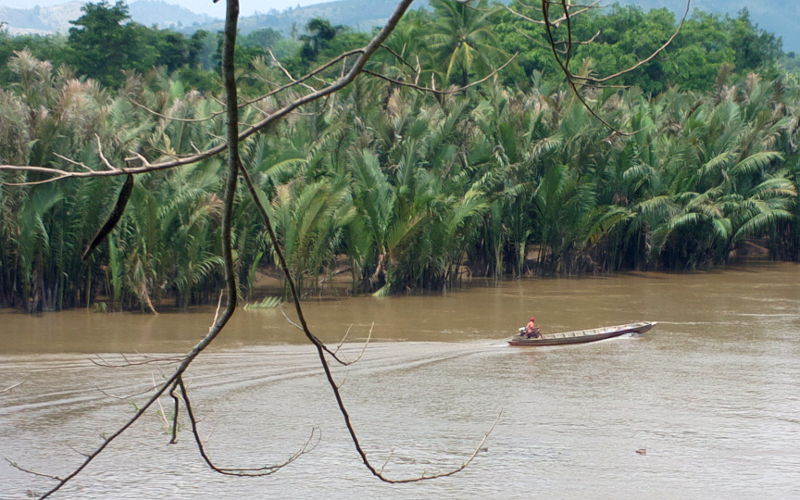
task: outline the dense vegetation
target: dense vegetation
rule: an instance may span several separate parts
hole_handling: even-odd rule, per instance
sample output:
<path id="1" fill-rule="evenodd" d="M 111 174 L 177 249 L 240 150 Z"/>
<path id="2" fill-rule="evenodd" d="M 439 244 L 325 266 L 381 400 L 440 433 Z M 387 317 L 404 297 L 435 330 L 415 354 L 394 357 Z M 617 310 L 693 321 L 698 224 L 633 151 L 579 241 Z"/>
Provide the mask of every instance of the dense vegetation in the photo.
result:
<path id="1" fill-rule="evenodd" d="M 389 48 L 422 71 L 421 81 L 439 88 L 475 80 L 519 51 L 519 64 L 477 87 L 446 96 L 422 92 L 379 79 L 362 78 L 352 87 L 244 143 L 242 158 L 266 201 L 291 267 L 305 293 L 318 292 L 327 274 L 349 269 L 353 292 L 383 294 L 453 286 L 465 272 L 479 276 L 605 272 L 623 269 L 683 270 L 725 263 L 740 244 L 757 238 L 776 258 L 799 258 L 797 132 L 800 127 L 797 81 L 779 74 L 780 43 L 751 25 L 745 13 L 735 19 L 696 14 L 677 43 L 650 66 L 627 76 L 631 89 L 583 89 L 586 99 L 609 121 L 635 133 L 629 137 L 614 133 L 594 118 L 566 88 L 543 46 L 541 29 L 484 3 L 469 5 L 444 0 L 432 3 L 433 15 L 412 13 L 389 41 Z M 125 215 L 110 237 L 85 263 L 79 256 L 113 206 L 123 179 L 68 180 L 25 187 L 0 187 L 0 303 L 34 311 L 89 304 L 102 295 L 115 307 L 148 307 L 173 296 L 181 306 L 210 300 L 222 282 L 218 252 L 222 161 L 214 158 L 189 167 L 139 176 Z M 98 146 L 117 163 L 134 152 L 149 158 L 168 157 L 216 145 L 224 134 L 221 107 L 214 95 L 214 48 L 202 63 L 202 35 L 162 44 L 137 44 L 136 50 L 153 50 L 149 69 L 132 66 L 139 56 L 119 55 L 124 72 L 81 59 L 91 46 L 98 14 L 118 16 L 102 28 L 152 41 L 171 34 L 121 22 L 124 5 L 90 5 L 67 39 L 36 39 L 30 50 L 9 54 L 0 95 L 0 163 L 81 168 L 64 157 L 99 169 Z M 617 8 L 585 15 L 577 33 L 602 32 L 595 45 L 581 46 L 575 60 L 605 73 L 658 46 L 676 26 L 670 12 Z M 263 56 L 264 45 L 293 47 L 285 67 L 298 75 L 319 60 L 363 42 L 364 36 L 317 19 L 297 40 L 286 41 L 269 32 L 243 39 L 240 83 L 247 94 L 260 95 L 270 82 L 286 81 L 284 72 Z M 257 268 L 273 264 L 273 254 L 251 200 L 242 192 L 234 229 L 242 295 L 249 295 Z M 399 79 L 404 65 L 386 51 L 370 68 Z M 243 110 L 242 122 L 252 122 L 276 102 L 267 98 Z M 2 173 L 3 182 L 36 181 L 38 174 Z M 0 45 L 5 50 L 20 40 L 6 37 Z M 212 118 L 194 122 L 166 118 Z"/>

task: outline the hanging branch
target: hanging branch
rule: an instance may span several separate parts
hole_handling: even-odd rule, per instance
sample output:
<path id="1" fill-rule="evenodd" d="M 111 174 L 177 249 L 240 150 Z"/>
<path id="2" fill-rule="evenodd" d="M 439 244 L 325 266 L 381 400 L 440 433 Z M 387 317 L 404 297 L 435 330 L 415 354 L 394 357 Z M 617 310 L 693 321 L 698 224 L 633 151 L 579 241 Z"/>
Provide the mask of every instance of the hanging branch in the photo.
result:
<path id="1" fill-rule="evenodd" d="M 485 441 L 491 433 L 496 423 L 484 435 L 479 444 L 467 460 L 458 467 L 444 472 L 431 475 L 422 475 L 408 478 L 394 479 L 387 476 L 383 473 L 383 467 L 378 468 L 370 461 L 358 437 L 347 408 L 342 397 L 339 384 L 335 381 L 329 364 L 326 358 L 326 353 L 345 366 L 353 363 L 342 360 L 312 333 L 306 321 L 296 288 L 270 219 L 249 174 L 246 169 L 241 168 L 241 172 L 253 200 L 265 224 L 269 236 L 281 267 L 289 284 L 295 307 L 296 312 L 300 321 L 300 325 L 308 340 L 314 345 L 317 350 L 318 357 L 328 383 L 332 390 L 352 442 L 364 465 L 374 476 L 387 483 L 407 483 L 439 478 L 452 475 L 465 469 L 474 459 Z"/>
<path id="2" fill-rule="evenodd" d="M 632 135 L 632 133 L 622 132 L 608 122 L 603 118 L 592 108 L 581 94 L 574 80 L 571 76 L 571 71 L 559 53 L 553 32 L 554 24 L 549 19 L 549 12 L 550 2 L 547 0 L 542 0 L 542 10 L 545 21 L 545 30 L 552 52 L 557 63 L 564 73 L 567 78 L 567 82 L 576 97 L 589 112 L 593 116 L 604 125 L 613 131 L 623 135 Z M 571 40 L 568 38 L 566 50 L 567 54 L 571 51 Z M 566 12 L 568 9 L 566 2 L 562 0 L 562 4 Z"/>
<path id="3" fill-rule="evenodd" d="M 334 352 L 327 347 L 318 337 L 311 332 L 304 314 L 296 284 L 293 278 L 285 257 L 281 249 L 281 245 L 274 230 L 271 220 L 258 194 L 251 177 L 246 168 L 241 168 L 240 172 L 245 180 L 245 183 L 266 228 L 268 236 L 277 256 L 278 262 L 286 280 L 289 286 L 290 292 L 297 316 L 300 322 L 299 328 L 303 331 L 309 341 L 313 344 L 327 353 L 339 363 L 346 366 L 351 363 L 342 359 Z"/>
<path id="4" fill-rule="evenodd" d="M 181 360 L 174 372 L 162 383 L 154 387 L 154 392 L 123 425 L 105 438 L 94 451 L 85 455 L 84 461 L 70 473 L 62 477 L 27 471 L 58 481 L 42 498 L 46 498 L 59 490 L 79 474 L 115 440 L 136 422 L 168 390 L 175 403 L 175 412 L 173 416 L 171 443 L 176 441 L 178 421 L 178 404 L 177 389 L 186 408 L 199 452 L 209 466 L 217 472 L 232 475 L 261 475 L 273 473 L 308 451 L 314 432 L 304 446 L 283 463 L 256 468 L 221 468 L 213 464 L 206 453 L 197 428 L 197 421 L 182 377 L 193 362 L 220 334 L 236 310 L 238 294 L 232 244 L 232 220 L 238 175 L 242 174 L 268 229 L 270 236 L 291 286 L 296 309 L 307 338 L 315 347 L 322 367 L 357 452 L 365 466 L 378 478 L 389 483 L 405 483 L 450 476 L 464 469 L 474 460 L 494 426 L 486 433 L 475 450 L 460 466 L 441 473 L 401 479 L 388 478 L 370 462 L 359 440 L 326 357 L 328 355 L 346 365 L 309 330 L 289 271 L 267 213 L 260 201 L 247 171 L 242 167 L 239 155 L 239 143 L 256 132 L 263 130 L 301 106 L 332 94 L 348 85 L 364 70 L 364 65 L 387 38 L 413 0 L 402 0 L 386 24 L 364 48 L 340 55 L 322 68 L 358 53 L 358 58 L 337 80 L 323 88 L 296 99 L 243 131 L 239 131 L 239 109 L 235 76 L 234 54 L 239 10 L 238 0 L 227 0 L 222 66 L 225 96 L 226 134 L 225 143 L 187 157 L 153 164 L 137 153 L 125 162 L 137 160 L 142 164 L 137 167 L 116 167 L 104 156 L 102 148 L 98 146 L 98 155 L 108 170 L 94 170 L 81 163 L 65 159 L 82 167 L 85 171 L 75 172 L 45 167 L 0 165 L 0 169 L 46 173 L 52 177 L 41 182 L 47 182 L 68 177 L 90 177 L 120 175 L 132 175 L 194 163 L 227 150 L 227 169 L 221 226 L 222 254 L 225 277 L 226 305 L 220 314 L 219 309 L 208 332 Z M 18 469 L 28 471 L 12 462 Z"/>
<path id="5" fill-rule="evenodd" d="M 81 260 L 85 261 L 91 253 L 105 238 L 114 228 L 122 216 L 133 189 L 134 185 L 134 176 L 128 174 L 124 184 L 120 192 L 116 203 L 109 217 L 103 226 L 98 231 L 94 238 L 81 255 Z"/>
<path id="6" fill-rule="evenodd" d="M 413 0 L 402 0 L 384 27 L 365 47 L 345 52 L 332 59 L 297 81 L 284 85 L 281 89 L 296 85 L 343 59 L 358 54 L 358 57 L 346 72 L 336 80 L 323 88 L 300 97 L 277 109 L 266 117 L 236 134 L 236 144 L 258 132 L 262 131 L 300 107 L 333 94 L 351 83 L 362 71 L 366 63 L 391 33 Z M 138 154 L 125 159 L 126 163 L 140 162 L 138 166 L 117 167 L 113 170 L 94 170 L 84 166 L 88 171 L 76 172 L 50 167 L 36 166 L 0 165 L 0 170 L 36 172 L 52 176 L 47 179 L 25 183 L 17 183 L 13 185 L 26 185 L 49 182 L 67 178 L 103 177 L 125 174 L 138 174 L 168 169 L 192 164 L 214 156 L 226 150 L 229 146 L 230 142 L 224 142 L 204 151 L 191 155 L 161 162 L 153 163 Z M 230 108 L 237 108 L 237 101 L 228 99 L 227 105 L 227 114 L 230 118 Z M 100 154 L 103 162 L 108 163 L 107 159 Z M 263 96 L 252 101 L 260 100 Z"/>
<path id="7" fill-rule="evenodd" d="M 153 395 L 120 427 L 103 441 L 97 449 L 86 456 L 85 460 L 67 476 L 58 479 L 58 483 L 41 497 L 46 498 L 59 490 L 72 479 L 78 475 L 118 437 L 134 424 L 161 396 L 167 389 L 174 386 L 191 364 L 215 339 L 223 329 L 235 311 L 237 303 L 237 290 L 232 248 L 232 214 L 239 168 L 238 145 L 238 108 L 236 104 L 236 85 L 234 77 L 234 48 L 238 15 L 238 0 L 228 0 L 226 13 L 225 44 L 223 50 L 223 69 L 225 73 L 224 81 L 228 106 L 226 112 L 228 122 L 227 127 L 227 139 L 231 147 L 228 150 L 228 173 L 223 205 L 223 214 L 221 228 L 223 249 L 222 248 L 227 296 L 226 306 L 222 312 L 215 320 L 206 336 L 185 356 L 176 370 L 166 381 L 156 388 Z"/>
<path id="8" fill-rule="evenodd" d="M 560 0 L 556 2 L 549 0 L 541 0 L 541 9 L 546 36 L 555 60 L 565 76 L 568 84 L 576 97 L 589 112 L 594 117 L 615 134 L 626 136 L 631 136 L 637 132 L 624 132 L 613 126 L 595 111 L 581 94 L 576 81 L 583 81 L 590 85 L 597 86 L 596 84 L 608 81 L 633 71 L 650 61 L 670 45 L 680 32 L 690 10 L 691 0 L 687 0 L 686 7 L 678 26 L 675 31 L 666 42 L 644 59 L 625 69 L 604 77 L 590 77 L 577 75 L 569 68 L 574 45 L 572 29 L 572 17 L 586 9 L 570 12 L 574 7 L 569 0 Z M 557 41 L 554 35 L 554 31 L 564 21 L 567 31 L 567 41 Z M 556 19 L 552 19 L 550 8 L 553 3 L 559 5 L 563 11 L 563 15 Z M 562 50 L 557 47 L 561 45 L 566 47 Z M 535 19 L 529 19 L 530 21 L 539 23 Z M 512 11 L 516 15 L 521 15 Z"/>
<path id="9" fill-rule="evenodd" d="M 180 405 L 180 399 L 176 392 L 180 381 L 182 381 L 182 378 L 173 383 L 171 388 L 169 394 L 173 401 L 173 415 L 171 429 L 171 438 L 169 444 L 177 444 L 178 420 Z"/>
<path id="10" fill-rule="evenodd" d="M 317 90 L 310 86 L 305 83 L 305 82 L 335 64 L 340 60 L 352 55 L 359 53 L 361 49 L 356 49 L 344 52 L 317 67 L 302 77 L 295 79 L 284 69 L 284 73 L 290 78 L 290 81 L 262 95 L 237 104 L 240 109 L 249 106 L 297 86 L 303 86 L 313 91 Z M 192 123 L 209 121 L 221 115 L 225 114 L 225 110 L 216 111 L 207 116 L 196 118 L 183 118 L 166 115 L 150 108 L 143 104 L 130 98 L 129 100 L 132 104 L 143 109 L 149 113 L 155 116 L 172 121 Z M 269 51 L 273 59 L 282 70 L 283 66 L 272 56 L 272 52 Z M 224 102 L 219 101 L 219 104 L 225 106 Z"/>
<path id="11" fill-rule="evenodd" d="M 671 36 L 657 49 L 648 56 L 627 68 L 610 75 L 603 77 L 584 77 L 572 74 L 572 78 L 581 80 L 585 80 L 594 83 L 601 83 L 618 77 L 635 70 L 649 62 L 669 46 L 681 31 L 687 17 L 690 9 L 691 0 L 687 0 L 687 4 L 678 26 Z"/>
<path id="12" fill-rule="evenodd" d="M 193 436 L 199 452 L 202 458 L 211 469 L 220 474 L 241 477 L 256 477 L 269 475 L 273 474 L 296 460 L 301 456 L 311 451 L 315 447 L 319 440 L 313 440 L 317 433 L 317 428 L 312 429 L 311 434 L 305 444 L 287 459 L 283 463 L 250 468 L 232 467 L 220 467 L 213 462 L 207 452 L 199 432 L 197 422 L 187 390 L 181 376 L 177 381 L 177 385 L 180 389 L 181 397 L 184 403 L 191 426 Z"/>

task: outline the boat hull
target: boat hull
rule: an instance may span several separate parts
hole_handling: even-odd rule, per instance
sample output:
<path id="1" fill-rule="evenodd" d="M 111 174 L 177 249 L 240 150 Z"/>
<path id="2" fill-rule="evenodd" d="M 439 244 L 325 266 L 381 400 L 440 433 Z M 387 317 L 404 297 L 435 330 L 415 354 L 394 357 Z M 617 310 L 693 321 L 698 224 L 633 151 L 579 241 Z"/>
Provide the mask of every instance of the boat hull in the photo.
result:
<path id="1" fill-rule="evenodd" d="M 644 333 L 652 329 L 656 324 L 656 322 L 640 322 L 601 328 L 589 330 L 585 330 L 543 335 L 541 338 L 526 338 L 523 336 L 515 336 L 508 340 L 508 343 L 513 346 L 527 346 L 531 347 L 542 346 L 551 346 L 588 343 L 613 338 L 628 334 L 639 334 Z"/>

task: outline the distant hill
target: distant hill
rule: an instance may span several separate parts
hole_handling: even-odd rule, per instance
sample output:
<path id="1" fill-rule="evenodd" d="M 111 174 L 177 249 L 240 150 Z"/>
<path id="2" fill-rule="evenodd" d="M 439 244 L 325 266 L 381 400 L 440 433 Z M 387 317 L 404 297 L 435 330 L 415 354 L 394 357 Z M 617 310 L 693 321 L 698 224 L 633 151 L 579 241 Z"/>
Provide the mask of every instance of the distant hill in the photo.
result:
<path id="1" fill-rule="evenodd" d="M 6 22 L 9 33 L 14 34 L 30 33 L 35 34 L 66 33 L 71 26 L 70 21 L 78 19 L 82 15 L 81 8 L 85 2 L 80 0 L 74 0 L 67 3 L 46 7 L 34 7 L 30 9 L 18 9 L 0 6 L 0 22 Z M 129 10 L 132 20 L 143 25 L 164 28 L 182 29 L 193 25 L 206 24 L 214 20 L 210 16 L 195 13 L 189 9 L 160 0 L 140 0 L 129 3 Z"/>
<path id="2" fill-rule="evenodd" d="M 157 26 L 161 28 L 181 29 L 190 26 L 204 24 L 215 20 L 208 15 L 195 13 L 188 9 L 178 5 L 171 4 L 161 0 L 139 0 L 134 2 L 129 3 L 129 10 L 132 20 L 146 26 Z"/>
<path id="3" fill-rule="evenodd" d="M 692 0 L 691 6 L 693 10 L 697 9 L 707 12 L 736 16 L 742 9 L 747 8 L 751 16 L 751 20 L 761 28 L 780 36 L 783 41 L 784 52 L 800 52 L 800 31 L 797 26 L 800 21 L 800 0 Z M 667 8 L 675 12 L 683 12 L 686 4 L 684 0 L 617 0 L 620 4 L 631 5 L 638 5 L 644 9 L 661 8 Z"/>
<path id="4" fill-rule="evenodd" d="M 396 5 L 396 0 L 339 0 L 330 2 L 289 9 L 281 12 L 272 11 L 268 13 L 245 17 L 240 22 L 240 28 L 244 33 L 257 29 L 269 27 L 290 35 L 294 29 L 299 33 L 308 21 L 315 17 L 326 18 L 334 24 L 341 24 L 365 31 L 381 25 L 386 21 Z M 800 0 L 762 0 L 755 2 L 751 0 L 692 0 L 692 10 L 698 9 L 709 12 L 734 16 L 743 8 L 747 8 L 751 15 L 751 19 L 762 28 L 782 37 L 785 51 L 800 52 L 800 32 L 797 28 L 797 24 L 800 20 Z M 637 5 L 646 10 L 654 8 L 667 8 L 677 13 L 682 13 L 685 7 L 685 0 L 616 0 L 622 5 Z M 209 31 L 222 29 L 222 21 L 198 26 Z M 427 5 L 427 0 L 418 0 L 412 5 L 416 8 L 421 8 Z M 603 5 L 611 5 L 615 1 L 603 0 Z"/>
<path id="5" fill-rule="evenodd" d="M 396 0 L 338 0 L 329 2 L 246 16 L 240 20 L 240 29 L 244 34 L 257 29 L 269 27 L 288 34 L 301 32 L 305 24 L 314 17 L 326 18 L 333 23 L 349 26 L 357 30 L 368 31 L 386 21 L 396 5 Z M 800 52 L 800 31 L 796 26 L 800 17 L 800 0 L 692 0 L 692 8 L 715 13 L 725 13 L 734 16 L 744 7 L 750 11 L 752 20 L 761 27 L 782 37 L 785 51 Z M 188 33 L 201 29 L 216 31 L 222 29 L 222 21 L 161 0 L 139 0 L 130 3 L 130 13 L 134 21 L 149 26 L 167 27 Z M 66 32 L 70 26 L 69 21 L 79 18 L 81 1 L 76 0 L 53 7 L 36 7 L 29 9 L 14 9 L 0 6 L 0 21 L 6 22 L 11 33 L 43 33 Z M 635 4 L 645 9 L 666 7 L 676 12 L 683 11 L 684 0 L 618 0 L 622 4 Z M 416 8 L 427 6 L 427 0 L 418 0 L 412 5 Z M 612 4 L 611 0 L 605 0 L 604 5 Z"/>
<path id="6" fill-rule="evenodd" d="M 66 32 L 71 26 L 68 21 L 80 18 L 83 1 L 76 0 L 66 3 L 48 7 L 34 7 L 30 9 L 18 9 L 0 6 L 0 21 L 7 23 L 6 29 L 12 34 L 22 34 L 26 33 L 37 34 L 59 33 Z"/>
<path id="7" fill-rule="evenodd" d="M 287 35 L 295 32 L 300 33 L 307 22 L 316 17 L 327 19 L 334 25 L 346 25 L 358 31 L 369 31 L 376 27 L 382 26 L 389 17 L 397 5 L 397 0 L 338 0 L 330 2 L 292 8 L 282 11 L 273 10 L 268 13 L 260 13 L 242 18 L 239 23 L 240 31 L 244 33 L 268 27 L 282 32 Z M 223 26 L 222 19 L 196 27 L 209 31 L 221 30 Z M 417 8 L 427 4 L 427 0 L 416 0 L 413 5 Z"/>

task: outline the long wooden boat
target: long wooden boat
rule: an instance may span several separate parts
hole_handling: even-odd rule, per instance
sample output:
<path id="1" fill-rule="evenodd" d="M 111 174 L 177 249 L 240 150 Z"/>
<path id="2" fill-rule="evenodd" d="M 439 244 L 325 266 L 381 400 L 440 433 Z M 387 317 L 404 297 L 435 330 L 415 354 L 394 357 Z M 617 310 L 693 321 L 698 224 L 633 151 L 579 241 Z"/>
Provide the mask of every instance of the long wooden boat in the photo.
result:
<path id="1" fill-rule="evenodd" d="M 628 324 L 585 330 L 573 331 L 550 334 L 544 334 L 537 338 L 528 338 L 523 335 L 517 335 L 508 340 L 508 343 L 513 346 L 548 346 L 585 343 L 598 341 L 616 337 L 627 334 L 640 334 L 648 331 L 656 325 L 656 322 L 638 322 Z"/>

